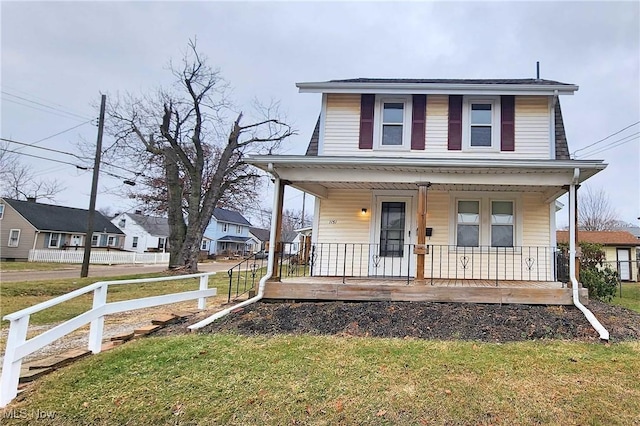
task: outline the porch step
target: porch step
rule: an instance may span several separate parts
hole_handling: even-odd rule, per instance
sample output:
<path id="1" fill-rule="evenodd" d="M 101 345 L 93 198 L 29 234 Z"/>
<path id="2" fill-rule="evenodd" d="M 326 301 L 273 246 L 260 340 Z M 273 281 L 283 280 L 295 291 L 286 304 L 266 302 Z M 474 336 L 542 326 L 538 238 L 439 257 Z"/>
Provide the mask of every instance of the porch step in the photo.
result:
<path id="1" fill-rule="evenodd" d="M 54 371 L 55 369 L 51 367 L 47 368 L 37 368 L 39 369 L 23 368 L 21 371 L 19 379 L 19 383 L 28 383 L 33 381 L 40 377 L 41 377 Z"/>
<path id="2" fill-rule="evenodd" d="M 153 325 L 149 325 L 138 328 L 134 330 L 134 338 L 137 338 L 148 335 L 164 327 L 162 325 L 158 325 L 152 324 Z"/>
<path id="3" fill-rule="evenodd" d="M 164 326 L 179 321 L 180 317 L 177 316 L 173 314 L 162 314 L 160 315 L 156 315 L 152 321 L 151 321 L 153 325 L 159 325 Z"/>
<path id="4" fill-rule="evenodd" d="M 68 364 L 78 359 L 88 356 L 91 352 L 87 350 L 76 349 L 70 350 L 62 354 L 53 356 L 39 360 L 29 363 L 29 369 L 42 369 L 51 368 L 56 369 L 63 366 Z"/>

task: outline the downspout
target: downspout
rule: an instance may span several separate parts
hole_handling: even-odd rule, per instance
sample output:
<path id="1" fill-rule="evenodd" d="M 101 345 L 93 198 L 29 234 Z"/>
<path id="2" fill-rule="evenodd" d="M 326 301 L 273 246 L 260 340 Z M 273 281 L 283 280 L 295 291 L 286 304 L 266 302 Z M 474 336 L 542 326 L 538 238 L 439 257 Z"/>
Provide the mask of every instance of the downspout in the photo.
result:
<path id="1" fill-rule="evenodd" d="M 272 163 L 268 163 L 268 170 L 275 178 L 274 187 L 275 189 L 271 223 L 269 246 L 268 265 L 266 275 L 261 278 L 259 282 L 258 292 L 256 296 L 233 306 L 220 311 L 201 321 L 188 327 L 189 330 L 194 331 L 210 324 L 216 320 L 225 316 L 237 309 L 254 303 L 262 299 L 264 294 L 264 289 L 267 281 L 272 277 L 276 243 L 275 239 L 279 201 L 281 195 L 279 190 L 280 184 L 280 177 L 274 169 Z"/>
<path id="2" fill-rule="evenodd" d="M 576 257 L 575 228 L 576 206 L 574 202 L 576 195 L 576 186 L 579 180 L 580 169 L 575 167 L 573 178 L 570 186 L 569 213 L 570 211 L 569 226 L 569 268 L 570 278 L 572 285 L 573 304 L 581 311 L 592 326 L 599 334 L 602 341 L 609 341 L 609 331 L 605 329 L 592 312 L 587 309 L 579 300 L 579 284 L 576 275 Z"/>

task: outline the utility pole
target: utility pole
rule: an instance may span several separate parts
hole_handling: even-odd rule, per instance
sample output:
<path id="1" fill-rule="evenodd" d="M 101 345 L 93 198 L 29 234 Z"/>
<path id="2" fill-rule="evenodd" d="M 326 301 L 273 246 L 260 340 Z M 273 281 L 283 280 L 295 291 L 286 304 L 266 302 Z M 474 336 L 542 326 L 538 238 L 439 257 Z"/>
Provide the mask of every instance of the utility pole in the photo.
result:
<path id="1" fill-rule="evenodd" d="M 302 209 L 302 215 L 301 224 L 301 228 L 304 228 L 305 226 L 305 204 L 306 192 L 303 192 Z"/>
<path id="2" fill-rule="evenodd" d="M 104 124 L 106 101 L 106 95 L 102 94 L 101 97 L 101 101 L 96 148 L 96 151 L 94 163 L 92 183 L 89 209 L 88 213 L 87 228 L 85 239 L 84 253 L 83 262 L 81 270 L 81 278 L 88 276 L 92 239 L 94 226 L 95 210 L 98 182 L 100 161 L 101 161 L 102 140 Z"/>

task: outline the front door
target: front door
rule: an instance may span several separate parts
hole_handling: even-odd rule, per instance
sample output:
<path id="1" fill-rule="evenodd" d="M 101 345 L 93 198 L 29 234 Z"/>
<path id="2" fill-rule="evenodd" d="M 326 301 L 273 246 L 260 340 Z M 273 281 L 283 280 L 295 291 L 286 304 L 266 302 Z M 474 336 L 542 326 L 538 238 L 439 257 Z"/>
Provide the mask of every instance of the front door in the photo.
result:
<path id="1" fill-rule="evenodd" d="M 374 276 L 394 278 L 405 278 L 412 274 L 411 255 L 411 248 L 410 243 L 411 233 L 412 201 L 411 197 L 387 197 L 377 197 L 374 234 L 374 243 L 370 249 L 370 275 Z"/>
<path id="2" fill-rule="evenodd" d="M 630 260 L 630 249 L 622 249 L 618 248 L 617 253 L 618 269 L 620 277 L 620 280 L 625 281 L 631 281 Z"/>

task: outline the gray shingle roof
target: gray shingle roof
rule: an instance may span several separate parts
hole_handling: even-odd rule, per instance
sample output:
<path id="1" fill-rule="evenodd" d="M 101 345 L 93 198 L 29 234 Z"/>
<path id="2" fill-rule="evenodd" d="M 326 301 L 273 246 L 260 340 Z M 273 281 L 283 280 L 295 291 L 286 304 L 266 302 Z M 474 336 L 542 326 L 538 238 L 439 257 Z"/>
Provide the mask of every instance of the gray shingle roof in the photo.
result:
<path id="1" fill-rule="evenodd" d="M 149 234 L 153 236 L 166 237 L 170 236 L 170 229 L 167 218 L 148 216 L 132 213 L 126 213 L 130 217 Z"/>
<path id="2" fill-rule="evenodd" d="M 438 84 L 485 84 L 489 85 L 496 84 L 507 84 L 540 85 L 563 85 L 572 86 L 572 84 L 564 83 L 551 80 L 539 79 L 458 79 L 423 79 L 401 78 L 355 78 L 353 79 L 330 80 L 331 83 L 393 83 Z"/>
<path id="3" fill-rule="evenodd" d="M 556 142 L 555 151 L 557 160 L 565 160 L 570 159 L 570 155 L 564 127 L 562 115 L 559 98 L 555 107 L 555 138 Z"/>
<path id="4" fill-rule="evenodd" d="M 88 214 L 88 210 L 33 202 L 16 200 L 4 198 L 5 203 L 9 204 L 13 208 L 28 221 L 38 230 L 85 234 L 87 230 Z M 113 234 L 125 234 L 100 213 L 96 210 L 94 218 L 94 232 L 105 232 Z"/>
<path id="5" fill-rule="evenodd" d="M 233 211 L 221 208 L 215 208 L 213 215 L 217 221 L 243 225 L 251 225 L 249 221 L 245 218 L 238 212 Z"/>
<path id="6" fill-rule="evenodd" d="M 284 242 L 295 242 L 293 241 L 298 234 L 297 232 L 293 231 L 283 231 L 281 237 L 281 241 Z"/>
<path id="7" fill-rule="evenodd" d="M 317 121 L 313 132 L 305 155 L 308 156 L 317 156 L 318 154 L 319 131 L 320 127 L 320 115 Z"/>
<path id="8" fill-rule="evenodd" d="M 262 242 L 269 241 L 270 237 L 270 231 L 271 230 L 258 228 L 250 227 L 249 232 L 257 238 Z"/>
<path id="9" fill-rule="evenodd" d="M 230 242 L 243 243 L 251 239 L 249 238 L 251 237 L 234 236 L 230 235 L 227 235 L 217 240 L 219 241 L 217 242 Z"/>

